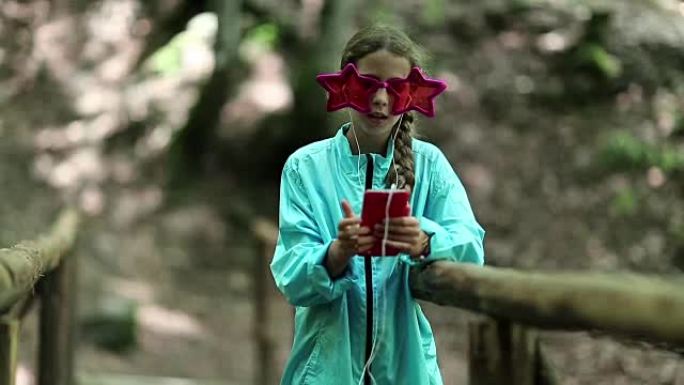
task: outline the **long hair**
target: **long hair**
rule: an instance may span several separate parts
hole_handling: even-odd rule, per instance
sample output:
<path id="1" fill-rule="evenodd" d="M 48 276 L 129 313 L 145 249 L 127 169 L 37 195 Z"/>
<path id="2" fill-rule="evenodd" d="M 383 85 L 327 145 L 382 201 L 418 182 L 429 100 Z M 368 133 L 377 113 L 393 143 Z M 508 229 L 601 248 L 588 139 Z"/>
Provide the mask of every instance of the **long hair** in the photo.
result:
<path id="1" fill-rule="evenodd" d="M 365 56 L 374 52 L 384 49 L 398 56 L 406 58 L 412 66 L 422 66 L 425 56 L 423 50 L 410 39 L 402 30 L 386 25 L 374 25 L 360 30 L 348 41 L 343 51 L 340 65 L 342 69 L 347 63 L 356 63 Z M 415 184 L 414 161 L 414 156 L 412 148 L 412 141 L 415 116 L 410 112 L 405 113 L 397 130 L 394 152 L 394 160 L 397 166 L 397 173 L 390 169 L 385 179 L 387 187 L 396 182 L 397 187 L 412 190 Z"/>

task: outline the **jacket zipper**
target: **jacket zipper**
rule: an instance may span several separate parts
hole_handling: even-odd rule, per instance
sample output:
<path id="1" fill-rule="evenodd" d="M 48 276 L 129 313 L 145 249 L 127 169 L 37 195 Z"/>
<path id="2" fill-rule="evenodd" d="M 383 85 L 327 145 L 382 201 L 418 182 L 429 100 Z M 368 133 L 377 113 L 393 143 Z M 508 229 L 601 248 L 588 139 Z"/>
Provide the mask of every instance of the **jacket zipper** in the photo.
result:
<path id="1" fill-rule="evenodd" d="M 366 291 L 366 302 L 367 306 L 366 319 L 366 341 L 365 358 L 362 369 L 368 361 L 370 357 L 372 347 L 373 319 L 374 300 L 373 293 L 372 260 L 372 256 L 367 256 L 364 260 Z M 367 190 L 373 188 L 373 182 L 374 168 L 372 155 L 366 153 L 367 162 L 365 188 Z M 364 385 L 371 385 L 370 372 L 370 365 L 367 372 L 365 372 L 364 379 Z"/>

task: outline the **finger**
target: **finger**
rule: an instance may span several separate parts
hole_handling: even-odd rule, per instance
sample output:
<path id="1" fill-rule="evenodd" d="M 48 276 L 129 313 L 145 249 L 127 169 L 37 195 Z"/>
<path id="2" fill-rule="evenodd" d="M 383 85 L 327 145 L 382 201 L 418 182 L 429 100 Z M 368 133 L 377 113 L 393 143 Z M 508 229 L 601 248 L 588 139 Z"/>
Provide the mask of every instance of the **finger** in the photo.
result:
<path id="1" fill-rule="evenodd" d="M 372 245 L 375 241 L 376 238 L 372 236 L 360 236 L 357 241 L 359 246 L 360 247 L 364 247 L 370 245 Z"/>
<path id="2" fill-rule="evenodd" d="M 358 241 L 358 235 L 354 235 L 346 233 L 341 233 L 338 235 L 338 239 L 344 242 L 349 243 L 354 243 Z"/>
<path id="3" fill-rule="evenodd" d="M 359 235 L 367 235 L 371 233 L 371 231 L 369 227 L 365 226 L 361 227 L 360 226 L 356 227 L 352 227 L 348 228 L 347 232 L 350 234 Z"/>
<path id="4" fill-rule="evenodd" d="M 399 235 L 414 236 L 419 235 L 421 231 L 419 227 L 409 226 L 395 226 L 389 225 L 387 230 L 389 234 Z M 375 233 L 384 233 L 385 229 L 383 225 L 377 225 L 373 228 Z"/>
<path id="5" fill-rule="evenodd" d="M 353 226 L 360 225 L 361 221 L 361 218 L 357 217 L 352 217 L 354 218 L 345 218 L 340 221 L 338 225 L 338 230 L 342 231 L 347 229 L 348 227 Z"/>
<path id="6" fill-rule="evenodd" d="M 341 238 L 349 240 L 354 239 L 358 239 L 359 236 L 364 235 L 368 236 L 371 232 L 368 227 L 349 226 L 338 232 L 338 238 Z"/>
<path id="7" fill-rule="evenodd" d="M 404 252 L 409 252 L 411 249 L 411 244 L 404 242 L 400 242 L 389 240 L 387 240 L 385 244 L 386 246 L 390 246 Z"/>
<path id="8" fill-rule="evenodd" d="M 346 199 L 341 201 L 342 209 L 343 209 L 345 218 L 351 218 L 355 217 L 355 213 L 354 213 L 352 208 L 348 201 Z"/>
<path id="9" fill-rule="evenodd" d="M 389 241 L 394 241 L 411 244 L 411 245 L 415 245 L 419 242 L 419 238 L 415 236 L 403 236 L 393 235 L 387 237 L 388 242 Z M 379 234 L 375 234 L 375 236 L 379 239 L 383 239 L 383 234 L 377 235 Z"/>
<path id="10" fill-rule="evenodd" d="M 386 222 L 388 223 L 392 226 L 419 226 L 419 222 L 417 218 L 410 216 L 407 216 L 403 217 L 395 217 L 391 218 Z"/>

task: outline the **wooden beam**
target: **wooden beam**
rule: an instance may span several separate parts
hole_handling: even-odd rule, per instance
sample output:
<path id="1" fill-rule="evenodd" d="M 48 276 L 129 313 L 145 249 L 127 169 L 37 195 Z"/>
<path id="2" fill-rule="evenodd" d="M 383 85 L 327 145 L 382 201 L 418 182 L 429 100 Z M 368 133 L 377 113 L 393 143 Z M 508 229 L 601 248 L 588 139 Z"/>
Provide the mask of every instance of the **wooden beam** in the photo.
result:
<path id="1" fill-rule="evenodd" d="M 542 272 L 527 272 L 506 268 L 499 268 L 443 261 L 439 261 L 423 267 L 412 268 L 410 282 L 414 297 L 443 305 L 453 306 L 540 328 L 560 330 L 600 330 L 615 334 L 680 346 L 684 346 L 684 279 L 680 276 L 669 278 L 622 273 L 566 272 L 562 273 Z"/>
<path id="2" fill-rule="evenodd" d="M 31 241 L 25 241 L 7 249 L 0 249 L 0 314 L 3 314 L 21 298 L 30 292 L 36 283 L 42 276 L 56 267 L 61 262 L 63 255 L 74 245 L 78 223 L 78 214 L 72 210 L 65 210 L 58 219 L 49 234 Z"/>

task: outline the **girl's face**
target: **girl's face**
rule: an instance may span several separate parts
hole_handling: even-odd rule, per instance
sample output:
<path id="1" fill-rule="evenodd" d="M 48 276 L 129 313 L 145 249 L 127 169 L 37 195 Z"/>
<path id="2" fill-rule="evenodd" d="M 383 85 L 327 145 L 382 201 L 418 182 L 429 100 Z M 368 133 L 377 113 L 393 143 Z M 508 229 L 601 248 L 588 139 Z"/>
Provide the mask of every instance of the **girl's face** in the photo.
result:
<path id="1" fill-rule="evenodd" d="M 393 115 L 389 112 L 392 101 L 392 97 L 385 88 L 380 88 L 371 98 L 371 113 L 365 114 L 350 108 L 355 128 L 370 136 L 387 136 L 400 117 L 400 115 Z M 411 65 L 408 59 L 404 57 L 396 55 L 384 49 L 366 55 L 357 61 L 356 65 L 359 73 L 363 75 L 375 77 L 382 81 L 392 78 L 403 78 L 407 77 L 411 69 Z"/>

